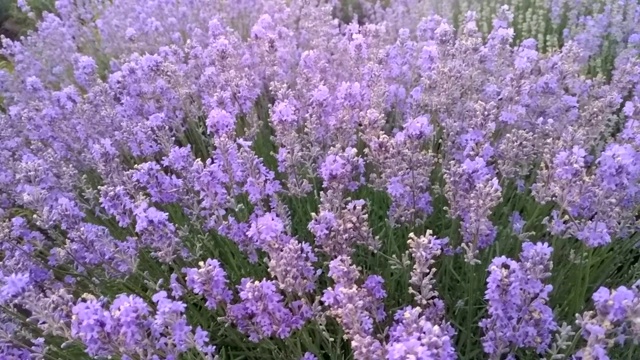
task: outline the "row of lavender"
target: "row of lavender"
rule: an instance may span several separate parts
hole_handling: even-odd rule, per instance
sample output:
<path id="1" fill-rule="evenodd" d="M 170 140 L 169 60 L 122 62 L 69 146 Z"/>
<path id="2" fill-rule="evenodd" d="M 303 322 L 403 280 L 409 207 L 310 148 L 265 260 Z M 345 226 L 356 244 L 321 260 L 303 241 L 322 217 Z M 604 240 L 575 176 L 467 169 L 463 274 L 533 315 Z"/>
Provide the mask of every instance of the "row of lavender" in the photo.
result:
<path id="1" fill-rule="evenodd" d="M 343 5 L 311 1 L 86 1 L 56 1 L 56 14 L 44 14 L 35 32 L 18 42 L 4 41 L 4 55 L 11 60 L 10 69 L 0 71 L 0 258 L 0 359 L 118 358 L 123 359 L 256 358 L 405 359 L 548 358 L 605 359 L 615 346 L 637 356 L 630 344 L 640 339 L 640 294 L 630 259 L 637 255 L 640 190 L 640 6 L 634 0 L 596 5 L 532 2 L 552 32 L 515 42 L 539 23 L 501 6 L 493 14 L 446 10 L 445 19 L 431 13 L 427 3 L 397 2 L 389 7 L 359 3 L 358 12 Z M 481 30 L 487 15 L 494 19 L 488 33 Z M 355 16 L 348 24 L 338 19 Z"/>

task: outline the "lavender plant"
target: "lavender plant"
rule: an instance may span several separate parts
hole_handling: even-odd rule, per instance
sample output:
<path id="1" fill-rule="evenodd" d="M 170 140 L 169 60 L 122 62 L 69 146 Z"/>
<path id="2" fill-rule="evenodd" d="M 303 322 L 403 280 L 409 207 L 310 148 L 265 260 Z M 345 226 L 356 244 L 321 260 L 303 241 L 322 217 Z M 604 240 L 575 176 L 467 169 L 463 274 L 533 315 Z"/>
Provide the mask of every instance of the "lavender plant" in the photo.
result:
<path id="1" fill-rule="evenodd" d="M 36 28 L 18 40 L 3 39 L 1 53 L 9 62 L 0 71 L 0 359 L 353 359 L 357 360 L 408 359 L 634 359 L 640 356 L 640 270 L 640 7 L 636 1 L 567 2 L 563 1 L 443 2 L 401 0 L 392 2 L 120 0 L 56 1 L 52 12 L 35 12 L 25 0 L 16 4 L 36 22 Z"/>

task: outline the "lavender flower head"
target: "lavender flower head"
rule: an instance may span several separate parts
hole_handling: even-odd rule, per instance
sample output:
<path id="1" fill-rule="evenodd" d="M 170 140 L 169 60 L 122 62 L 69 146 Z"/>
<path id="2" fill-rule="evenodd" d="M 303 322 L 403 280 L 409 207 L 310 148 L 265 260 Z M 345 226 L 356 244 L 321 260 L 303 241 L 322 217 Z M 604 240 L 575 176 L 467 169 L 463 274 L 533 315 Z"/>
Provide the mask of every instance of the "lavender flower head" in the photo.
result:
<path id="1" fill-rule="evenodd" d="M 595 311 L 587 311 L 582 314 L 577 315 L 577 324 L 582 330 L 582 336 L 587 343 L 575 355 L 575 359 L 609 359 L 608 350 L 615 345 L 621 345 L 628 341 L 637 342 L 640 337 L 640 326 L 637 321 L 640 313 L 640 293 L 638 289 L 638 282 L 631 288 L 621 286 L 616 289 L 601 287 L 592 295 Z"/>
<path id="2" fill-rule="evenodd" d="M 206 300 L 206 306 L 210 309 L 215 310 L 221 304 L 227 304 L 231 299 L 232 295 L 227 286 L 227 278 L 226 273 L 217 260 L 213 259 L 209 259 L 205 262 L 199 262 L 199 268 L 185 268 L 181 271 L 186 275 L 186 285 L 189 290 L 198 295 L 203 296 Z"/>
<path id="3" fill-rule="evenodd" d="M 247 335 L 251 341 L 256 342 L 264 338 L 275 336 L 283 339 L 289 337 L 293 331 L 300 329 L 312 314 L 308 305 L 300 301 L 295 301 L 289 305 L 285 304 L 284 297 L 279 293 L 275 282 L 266 280 L 260 281 L 244 278 L 238 287 L 240 302 L 228 306 L 226 319 L 237 326 L 239 330 Z"/>
<path id="4" fill-rule="evenodd" d="M 489 268 L 485 298 L 488 302 L 488 315 L 479 323 L 485 334 L 482 340 L 484 351 L 492 357 L 507 356 L 514 356 L 513 349 L 522 348 L 532 348 L 539 353 L 543 353 L 549 349 L 553 333 L 557 327 L 552 310 L 548 305 L 549 296 L 552 286 L 543 284 L 543 280 L 550 276 L 551 264 L 550 257 L 552 250 L 546 243 L 532 243 L 526 242 L 523 246 L 519 262 L 503 257 L 498 257 L 493 260 Z"/>
<path id="5" fill-rule="evenodd" d="M 427 230 L 426 236 L 418 237 L 411 233 L 408 240 L 409 252 L 414 263 L 409 282 L 411 286 L 409 291 L 414 295 L 415 299 L 421 306 L 425 306 L 431 302 L 438 294 L 434 288 L 435 282 L 435 269 L 433 265 L 442 252 L 444 247 L 447 243 L 449 239 L 439 239 L 433 236 L 431 231 Z"/>
<path id="6" fill-rule="evenodd" d="M 386 358 L 390 360 L 411 359 L 428 359 L 449 360 L 458 359 L 451 336 L 441 326 L 432 323 L 425 317 L 421 308 L 409 306 L 398 311 L 394 317 L 395 321 L 389 331 L 389 340 L 385 348 L 387 353 Z"/>
<path id="7" fill-rule="evenodd" d="M 328 308 L 327 315 L 334 317 L 345 331 L 345 337 L 351 341 L 354 352 L 358 358 L 369 358 L 381 355 L 383 351 L 382 344 L 373 337 L 373 329 L 374 321 L 382 321 L 386 316 L 382 301 L 386 297 L 386 293 L 382 287 L 382 278 L 374 275 L 369 277 L 361 287 L 355 283 L 360 277 L 358 270 L 351 262 L 350 258 L 342 256 L 330 261 L 328 275 L 334 280 L 335 285 L 324 290 L 322 301 Z"/>

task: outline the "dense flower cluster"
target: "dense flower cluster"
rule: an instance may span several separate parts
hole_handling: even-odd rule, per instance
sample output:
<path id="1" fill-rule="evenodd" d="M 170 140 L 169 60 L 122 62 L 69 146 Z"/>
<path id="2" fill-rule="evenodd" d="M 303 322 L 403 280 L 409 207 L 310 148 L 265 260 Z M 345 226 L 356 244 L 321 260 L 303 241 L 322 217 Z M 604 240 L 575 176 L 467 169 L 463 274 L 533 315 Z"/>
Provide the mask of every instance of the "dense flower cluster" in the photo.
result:
<path id="1" fill-rule="evenodd" d="M 263 338 L 274 336 L 285 338 L 289 336 L 293 330 L 300 329 L 312 315 L 311 308 L 301 300 L 294 301 L 288 307 L 284 302 L 283 296 L 278 293 L 274 281 L 255 281 L 245 278 L 237 288 L 241 302 L 229 306 L 227 316 L 229 321 L 236 324 L 241 332 L 246 333 L 251 341 L 258 341 Z"/>
<path id="2" fill-rule="evenodd" d="M 216 309 L 220 303 L 228 303 L 231 298 L 231 293 L 227 286 L 226 274 L 217 260 L 208 259 L 205 263 L 200 263 L 200 268 L 187 268 L 183 269 L 186 279 L 186 287 L 195 294 L 201 295 L 207 300 L 206 305 L 209 309 Z M 176 288 L 173 292 L 175 296 L 180 296 L 185 291 L 180 288 Z M 180 286 L 178 283 L 176 286 Z"/>
<path id="3" fill-rule="evenodd" d="M 383 357 L 382 343 L 373 336 L 374 322 L 383 321 L 386 315 L 382 301 L 386 296 L 386 292 L 383 287 L 384 280 L 376 275 L 369 276 L 361 286 L 356 283 L 360 276 L 358 269 L 352 264 L 350 258 L 342 256 L 335 259 L 329 264 L 329 276 L 334 280 L 335 285 L 326 289 L 323 294 L 322 301 L 328 308 L 327 314 L 337 319 L 345 332 L 345 337 L 351 341 L 355 356 L 364 359 L 374 359 Z"/>
<path id="4" fill-rule="evenodd" d="M 640 340 L 640 300 L 633 265 L 640 257 L 640 4 L 636 1 L 507 1 L 511 6 L 489 1 L 396 0 L 392 1 L 255 0 L 251 1 L 57 0 L 51 11 L 36 15 L 25 0 L 17 4 L 36 21 L 35 29 L 18 40 L 2 39 L 0 78 L 0 359 L 65 359 L 78 352 L 93 358 L 145 359 L 212 358 L 277 358 L 313 360 L 326 354 L 359 360 L 508 358 L 606 359 L 623 345 Z"/>
<path id="5" fill-rule="evenodd" d="M 514 349 L 531 347 L 541 354 L 547 351 L 552 339 L 552 334 L 557 328 L 553 313 L 548 303 L 552 286 L 543 284 L 543 280 L 549 277 L 552 266 L 550 259 L 552 250 L 547 244 L 540 243 L 534 244 L 528 242 L 524 243 L 519 263 L 506 257 L 495 258 L 490 265 L 485 297 L 488 302 L 488 317 L 479 322 L 486 335 L 482 339 L 484 351 L 497 359 L 506 354 L 508 359 L 515 359 Z"/>
<path id="6" fill-rule="evenodd" d="M 216 348 L 208 344 L 210 335 L 199 327 L 194 330 L 187 322 L 184 313 L 186 307 L 184 303 L 169 299 L 166 292 L 162 291 L 153 296 L 153 301 L 157 308 L 154 312 L 142 298 L 135 295 L 127 295 L 121 294 L 114 299 L 110 306 L 106 307 L 103 301 L 89 295 L 80 301 L 72 308 L 71 337 L 81 340 L 86 347 L 87 354 L 98 357 L 120 356 L 125 359 L 137 358 L 156 359 L 159 352 L 172 359 L 191 348 L 196 349 L 206 358 L 211 359 Z"/>
<path id="7" fill-rule="evenodd" d="M 576 353 L 576 359 L 593 359 L 604 360 L 609 359 L 606 350 L 617 343 L 622 345 L 627 341 L 639 342 L 640 336 L 640 294 L 638 290 L 639 282 L 632 289 L 622 286 L 613 290 L 603 287 L 599 288 L 592 296 L 596 311 L 590 311 L 578 316 L 578 323 L 582 329 L 582 335 L 587 342 L 585 347 Z"/>
<path id="8" fill-rule="evenodd" d="M 390 330 L 390 342 L 387 346 L 388 353 L 386 358 L 390 360 L 409 359 L 413 358 L 418 359 L 428 359 L 447 360 L 456 359 L 456 354 L 452 342 L 451 334 L 447 333 L 447 329 L 431 322 L 428 317 L 422 316 L 420 308 L 413 308 L 409 306 L 405 309 L 399 310 L 395 317 L 397 322 Z"/>

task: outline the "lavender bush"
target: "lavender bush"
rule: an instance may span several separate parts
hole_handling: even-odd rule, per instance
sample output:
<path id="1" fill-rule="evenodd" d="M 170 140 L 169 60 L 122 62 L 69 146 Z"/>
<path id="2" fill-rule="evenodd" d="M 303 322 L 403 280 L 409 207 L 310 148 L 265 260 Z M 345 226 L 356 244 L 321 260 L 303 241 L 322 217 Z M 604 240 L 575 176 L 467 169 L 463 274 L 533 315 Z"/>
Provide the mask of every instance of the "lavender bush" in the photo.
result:
<path id="1" fill-rule="evenodd" d="M 318 0 L 204 1 L 178 0 L 58 0 L 53 11 L 36 14 L 25 0 L 16 4 L 38 25 L 18 41 L 3 39 L 0 100 L 0 359 L 371 359 L 571 359 L 580 360 L 640 358 L 640 25 L 640 4 L 636 1 L 513 0 L 509 3 L 458 1 L 327 2 Z"/>

